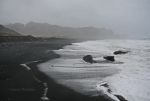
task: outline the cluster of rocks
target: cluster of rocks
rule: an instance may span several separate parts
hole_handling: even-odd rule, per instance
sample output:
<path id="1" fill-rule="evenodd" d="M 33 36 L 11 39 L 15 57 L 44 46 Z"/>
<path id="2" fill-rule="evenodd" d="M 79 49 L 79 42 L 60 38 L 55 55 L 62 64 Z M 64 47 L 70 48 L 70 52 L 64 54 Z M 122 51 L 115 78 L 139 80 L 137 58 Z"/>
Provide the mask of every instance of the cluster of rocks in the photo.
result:
<path id="1" fill-rule="evenodd" d="M 110 88 L 109 87 L 108 83 L 104 83 L 102 84 L 101 84 L 99 88 L 106 88 L 107 91 L 105 91 L 109 93 L 105 94 L 105 97 L 106 95 L 109 99 L 110 96 L 109 95 L 116 97 L 118 100 L 116 101 L 129 101 L 126 99 L 121 95 L 116 94 L 112 94 L 112 92 Z M 92 63 L 90 64 L 94 63 L 98 63 L 98 61 L 94 60 L 92 55 L 85 55 L 83 58 L 84 61 L 88 63 Z M 103 56 L 103 60 L 104 59 L 109 62 L 115 62 L 115 56 Z M 112 53 L 115 55 L 127 54 L 129 51 L 128 51 L 119 50 Z M 114 101 L 113 98 L 112 101 Z"/>
<path id="2" fill-rule="evenodd" d="M 85 62 L 92 63 L 97 63 L 97 61 L 93 59 L 93 56 L 91 55 L 87 55 L 83 57 L 83 59 Z M 115 61 L 115 56 L 103 56 L 104 59 L 108 61 L 113 62 Z M 119 50 L 112 53 L 115 55 L 127 54 L 129 51 L 128 51 Z"/>

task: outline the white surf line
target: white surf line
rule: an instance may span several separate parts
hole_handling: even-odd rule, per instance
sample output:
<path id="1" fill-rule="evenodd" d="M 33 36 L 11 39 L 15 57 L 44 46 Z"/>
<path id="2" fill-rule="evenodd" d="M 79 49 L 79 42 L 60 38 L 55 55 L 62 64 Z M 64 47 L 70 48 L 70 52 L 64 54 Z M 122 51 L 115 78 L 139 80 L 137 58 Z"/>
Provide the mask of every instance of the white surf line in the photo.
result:
<path id="1" fill-rule="evenodd" d="M 31 68 L 25 64 L 19 64 L 24 67 L 29 71 L 31 70 Z"/>
<path id="2" fill-rule="evenodd" d="M 44 88 L 45 87 L 43 96 L 41 98 L 42 101 L 47 101 L 51 100 L 47 97 L 48 89 L 47 83 L 43 83 Z"/>
<path id="3" fill-rule="evenodd" d="M 34 61 L 26 62 L 25 64 L 35 63 L 43 60 L 38 60 Z"/>
<path id="4" fill-rule="evenodd" d="M 24 67 L 29 71 L 32 69 L 26 64 L 28 64 L 41 61 L 42 60 L 35 60 L 37 61 L 32 61 L 24 63 L 25 64 L 19 64 Z"/>
<path id="5" fill-rule="evenodd" d="M 44 82 L 38 79 L 34 74 L 33 71 L 31 69 L 27 64 L 34 63 L 34 62 L 38 62 L 42 60 L 32 61 L 31 62 L 28 62 L 24 64 L 20 64 L 21 66 L 25 67 L 28 71 L 31 71 L 32 74 L 34 78 L 38 83 L 42 83 L 44 87 L 44 92 L 43 95 L 42 94 L 41 101 L 49 101 L 49 98 L 47 97 L 47 93 L 48 93 L 48 87 L 46 82 Z M 43 82 L 43 83 L 42 82 Z"/>
<path id="6" fill-rule="evenodd" d="M 19 64 L 22 66 L 26 68 L 26 70 L 30 71 L 31 72 L 34 79 L 39 83 L 43 82 L 37 78 L 34 74 L 30 67 L 26 64 Z"/>

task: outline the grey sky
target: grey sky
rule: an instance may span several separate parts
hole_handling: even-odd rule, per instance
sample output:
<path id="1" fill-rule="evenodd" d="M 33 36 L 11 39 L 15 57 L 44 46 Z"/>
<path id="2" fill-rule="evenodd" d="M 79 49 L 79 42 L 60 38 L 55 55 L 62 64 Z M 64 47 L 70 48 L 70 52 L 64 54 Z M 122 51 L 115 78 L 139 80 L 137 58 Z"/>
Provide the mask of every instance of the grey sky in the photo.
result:
<path id="1" fill-rule="evenodd" d="M 122 34 L 126 33 L 131 34 L 150 34 L 150 0 L 0 0 L 0 22 L 1 24 L 5 24 L 17 22 L 26 23 L 30 21 L 41 22 L 46 22 L 46 23 L 62 25 L 67 26 L 72 26 L 76 27 L 83 26 L 91 26 L 104 27 L 113 29 L 116 33 L 120 33 Z"/>

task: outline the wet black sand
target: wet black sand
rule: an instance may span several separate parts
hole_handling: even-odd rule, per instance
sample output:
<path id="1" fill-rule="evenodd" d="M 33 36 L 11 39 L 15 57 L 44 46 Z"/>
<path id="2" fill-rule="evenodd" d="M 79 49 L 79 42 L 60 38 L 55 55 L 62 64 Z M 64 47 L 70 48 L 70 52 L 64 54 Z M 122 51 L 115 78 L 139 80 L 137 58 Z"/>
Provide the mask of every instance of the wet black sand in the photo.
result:
<path id="1" fill-rule="evenodd" d="M 34 70 L 28 71 L 26 68 L 19 64 L 25 64 L 25 63 L 29 64 L 33 62 L 34 61 L 44 61 L 55 58 L 60 57 L 57 55 L 52 53 L 54 52 L 50 51 L 53 49 L 59 49 L 63 47 L 63 46 L 71 43 L 71 40 L 67 41 L 69 40 L 61 39 L 62 40 L 56 39 L 58 40 L 53 40 L 46 42 L 24 42 L 26 43 L 20 42 L 14 42 L 4 43 L 0 43 L 0 101 L 40 101 L 40 97 L 42 96 L 43 92 L 43 86 L 42 82 L 38 82 L 35 78 L 35 76 L 37 76 L 41 74 L 37 74 L 38 69 L 36 68 L 32 68 L 32 66 L 30 67 Z"/>

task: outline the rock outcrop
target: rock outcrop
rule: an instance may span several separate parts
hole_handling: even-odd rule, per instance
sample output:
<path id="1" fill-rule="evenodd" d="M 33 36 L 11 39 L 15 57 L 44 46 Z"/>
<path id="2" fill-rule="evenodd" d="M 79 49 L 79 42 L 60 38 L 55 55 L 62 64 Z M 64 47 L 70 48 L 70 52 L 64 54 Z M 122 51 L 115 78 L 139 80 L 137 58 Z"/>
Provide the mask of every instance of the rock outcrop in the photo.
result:
<path id="1" fill-rule="evenodd" d="M 114 95 L 121 101 L 129 101 L 127 100 L 123 97 L 124 96 L 119 95 Z"/>
<path id="2" fill-rule="evenodd" d="M 83 57 L 83 60 L 86 62 L 90 63 L 94 63 L 95 61 L 93 59 L 92 55 L 87 55 Z"/>
<path id="3" fill-rule="evenodd" d="M 125 54 L 129 52 L 130 51 L 119 50 L 117 52 L 116 50 L 113 54 L 117 55 L 121 54 Z"/>
<path id="4" fill-rule="evenodd" d="M 109 61 L 110 61 L 114 62 L 115 60 L 114 56 L 104 56 L 103 58 Z"/>
<path id="5" fill-rule="evenodd" d="M 99 63 L 99 62 L 93 59 L 92 55 L 87 55 L 82 58 L 85 62 L 92 63 Z M 115 60 L 114 56 L 104 56 L 103 58 L 108 61 L 114 62 Z"/>

